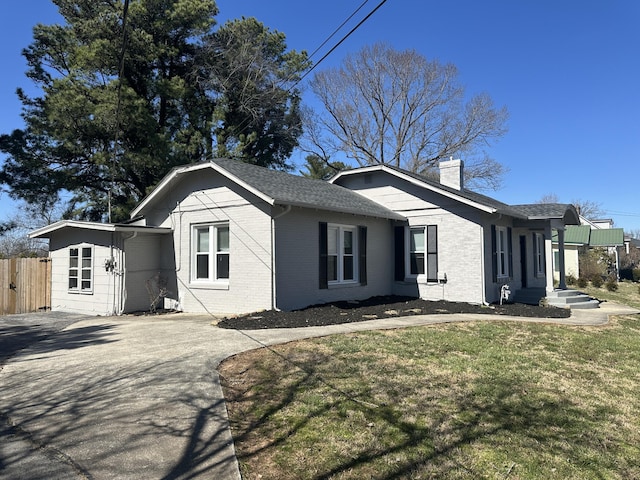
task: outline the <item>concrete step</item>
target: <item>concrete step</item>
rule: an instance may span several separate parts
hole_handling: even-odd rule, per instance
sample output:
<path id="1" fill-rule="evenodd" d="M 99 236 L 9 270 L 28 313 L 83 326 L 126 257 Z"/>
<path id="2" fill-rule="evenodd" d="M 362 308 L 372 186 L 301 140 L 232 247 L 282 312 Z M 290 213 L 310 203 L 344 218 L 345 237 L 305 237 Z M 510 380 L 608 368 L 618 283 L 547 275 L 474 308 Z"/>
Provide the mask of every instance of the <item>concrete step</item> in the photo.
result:
<path id="1" fill-rule="evenodd" d="M 555 290 L 546 294 L 547 297 L 570 297 L 580 295 L 585 295 L 581 292 L 576 290 L 569 289 L 565 289 L 567 290 Z"/>
<path id="2" fill-rule="evenodd" d="M 590 309 L 599 308 L 599 301 L 594 299 L 587 300 L 589 301 L 579 303 L 575 303 L 568 305 L 570 309 Z"/>
<path id="3" fill-rule="evenodd" d="M 544 288 L 527 288 L 516 291 L 510 300 L 516 303 L 521 303 L 525 304 L 538 305 L 541 299 L 546 298 L 547 305 L 563 308 L 598 308 L 599 302 L 593 299 L 587 295 L 579 291 L 570 289 L 564 290 L 557 290 L 547 293 Z"/>
<path id="4" fill-rule="evenodd" d="M 599 308 L 599 303 L 598 301 L 583 293 L 575 290 L 555 290 L 547 294 L 547 305 L 565 308 L 580 309 Z"/>

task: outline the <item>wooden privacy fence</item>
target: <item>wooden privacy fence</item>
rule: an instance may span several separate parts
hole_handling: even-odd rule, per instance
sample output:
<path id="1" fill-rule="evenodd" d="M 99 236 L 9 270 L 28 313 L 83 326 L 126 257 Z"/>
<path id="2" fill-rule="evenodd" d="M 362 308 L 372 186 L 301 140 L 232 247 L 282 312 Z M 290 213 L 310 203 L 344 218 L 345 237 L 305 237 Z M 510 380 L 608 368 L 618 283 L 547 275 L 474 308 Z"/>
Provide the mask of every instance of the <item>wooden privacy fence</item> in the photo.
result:
<path id="1" fill-rule="evenodd" d="M 1 287 L 0 300 L 0 315 L 19 313 L 25 313 L 48 310 L 51 303 L 51 262 L 49 258 L 13 258 L 0 260 L 0 283 Z"/>

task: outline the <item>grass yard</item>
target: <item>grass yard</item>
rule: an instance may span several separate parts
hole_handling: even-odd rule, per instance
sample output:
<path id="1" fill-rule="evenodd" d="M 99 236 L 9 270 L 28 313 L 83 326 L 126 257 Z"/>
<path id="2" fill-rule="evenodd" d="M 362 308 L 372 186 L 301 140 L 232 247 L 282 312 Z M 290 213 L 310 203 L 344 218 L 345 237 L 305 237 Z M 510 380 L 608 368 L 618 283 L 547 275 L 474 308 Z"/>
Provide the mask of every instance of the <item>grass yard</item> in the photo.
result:
<path id="1" fill-rule="evenodd" d="M 614 292 L 607 291 L 606 284 L 599 288 L 595 288 L 590 284 L 585 288 L 580 290 L 589 295 L 597 298 L 601 300 L 610 301 L 631 306 L 640 309 L 640 284 L 629 281 L 618 282 L 618 290 Z M 570 287 L 579 289 L 575 285 Z"/>
<path id="2" fill-rule="evenodd" d="M 479 479 L 640 479 L 640 315 L 616 317 L 607 327 L 583 327 L 484 321 L 342 335 L 302 341 L 238 355 L 219 366 L 243 479 Z"/>

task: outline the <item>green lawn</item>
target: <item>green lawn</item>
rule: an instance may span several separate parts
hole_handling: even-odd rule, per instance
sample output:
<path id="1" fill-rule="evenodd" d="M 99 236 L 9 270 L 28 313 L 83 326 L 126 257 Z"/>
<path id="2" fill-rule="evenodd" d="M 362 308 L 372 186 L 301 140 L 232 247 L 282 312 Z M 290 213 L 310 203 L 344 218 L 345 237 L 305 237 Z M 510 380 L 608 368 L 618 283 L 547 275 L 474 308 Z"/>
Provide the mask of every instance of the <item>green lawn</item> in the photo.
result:
<path id="1" fill-rule="evenodd" d="M 427 478 L 450 479 L 621 479 L 640 478 L 640 315 L 617 317 L 611 324 L 600 328 L 483 321 L 334 336 L 292 343 L 235 356 L 219 367 L 243 479 L 423 479 Z"/>
<path id="2" fill-rule="evenodd" d="M 589 295 L 597 298 L 601 300 L 610 301 L 628 305 L 640 309 L 640 284 L 629 281 L 618 282 L 618 290 L 613 292 L 607 290 L 606 284 L 599 288 L 594 288 L 590 283 L 587 288 L 581 289 L 574 285 L 570 286 L 573 288 L 578 289 Z"/>

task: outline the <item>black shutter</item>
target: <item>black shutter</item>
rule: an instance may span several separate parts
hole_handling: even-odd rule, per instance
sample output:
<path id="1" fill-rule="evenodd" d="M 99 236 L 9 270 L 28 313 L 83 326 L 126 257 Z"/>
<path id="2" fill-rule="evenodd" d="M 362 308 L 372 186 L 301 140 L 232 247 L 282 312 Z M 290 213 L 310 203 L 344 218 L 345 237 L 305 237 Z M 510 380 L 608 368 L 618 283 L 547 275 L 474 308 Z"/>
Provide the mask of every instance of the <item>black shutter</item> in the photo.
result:
<path id="1" fill-rule="evenodd" d="M 514 277 L 513 268 L 513 259 L 512 236 L 512 228 L 508 226 L 507 231 L 508 253 L 509 278 L 513 278 Z"/>
<path id="2" fill-rule="evenodd" d="M 327 222 L 320 222 L 319 225 L 319 289 L 328 289 L 328 250 L 327 227 Z"/>
<path id="3" fill-rule="evenodd" d="M 496 226 L 491 224 L 491 241 L 492 263 L 492 274 L 493 282 L 496 283 L 497 281 L 497 272 L 498 266 L 497 249 Z"/>
<path id="4" fill-rule="evenodd" d="M 358 243 L 359 241 L 358 249 L 359 263 L 358 261 L 359 273 L 359 281 L 362 286 L 367 285 L 367 226 L 358 226 Z"/>
<path id="5" fill-rule="evenodd" d="M 396 281 L 404 281 L 405 275 L 405 226 L 399 226 L 395 228 L 394 236 L 395 242 L 394 248 L 395 266 L 395 275 L 394 277 Z"/>
<path id="6" fill-rule="evenodd" d="M 427 281 L 438 281 L 438 248 L 437 229 L 437 225 L 430 225 L 426 227 L 427 239 L 426 251 L 427 265 L 426 271 L 427 273 Z"/>
<path id="7" fill-rule="evenodd" d="M 546 265 L 547 260 L 546 258 L 545 237 L 544 233 L 541 236 L 541 241 L 542 243 L 540 248 L 541 248 L 542 263 L 543 269 L 543 276 L 547 277 L 546 276 L 546 270 L 547 272 Z"/>

